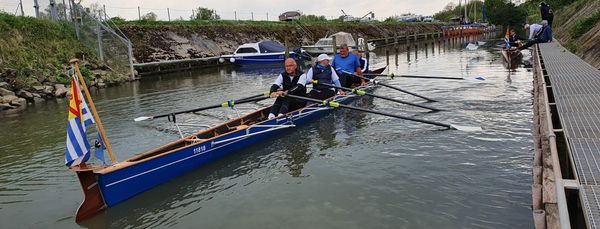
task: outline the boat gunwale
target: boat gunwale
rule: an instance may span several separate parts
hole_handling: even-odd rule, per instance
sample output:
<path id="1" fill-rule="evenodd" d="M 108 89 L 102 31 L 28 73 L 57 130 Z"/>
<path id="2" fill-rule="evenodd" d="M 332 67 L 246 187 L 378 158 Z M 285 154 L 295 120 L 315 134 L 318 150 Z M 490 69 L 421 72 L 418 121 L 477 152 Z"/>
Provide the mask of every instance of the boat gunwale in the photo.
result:
<path id="1" fill-rule="evenodd" d="M 238 129 L 212 137 L 207 139 L 203 139 L 193 143 L 179 147 L 173 149 L 162 153 L 158 153 L 155 155 L 135 161 L 131 161 L 151 154 L 174 145 L 184 143 L 188 139 L 192 139 L 192 137 L 211 131 L 219 127 L 221 127 L 229 123 L 241 120 L 246 117 L 263 111 L 263 110 L 271 108 L 272 105 L 255 111 L 238 118 L 232 119 L 226 122 L 198 132 L 190 136 L 188 136 L 182 139 L 179 139 L 138 155 L 129 158 L 120 163 L 114 165 L 110 165 L 102 168 L 97 168 L 94 173 L 104 175 L 139 164 L 175 153 L 179 151 L 205 143 L 223 137 L 246 130 L 251 126 L 247 125 L 243 128 Z M 302 111 L 308 108 L 313 108 L 321 104 L 313 103 L 309 105 L 287 113 L 284 115 L 287 116 L 296 112 Z M 340 97 L 344 97 L 344 99 L 351 98 L 352 94 L 348 95 L 336 95 L 328 99 L 335 100 Z M 258 125 L 277 118 L 276 116 L 275 118 L 264 120 L 251 125 Z M 368 86 L 376 86 L 372 84 Z"/>

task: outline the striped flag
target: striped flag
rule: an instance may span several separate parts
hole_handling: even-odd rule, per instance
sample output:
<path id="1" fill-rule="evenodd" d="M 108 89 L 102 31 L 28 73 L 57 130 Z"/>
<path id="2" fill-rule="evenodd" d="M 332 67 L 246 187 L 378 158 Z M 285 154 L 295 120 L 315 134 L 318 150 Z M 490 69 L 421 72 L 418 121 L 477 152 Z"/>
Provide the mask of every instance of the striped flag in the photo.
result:
<path id="1" fill-rule="evenodd" d="M 65 155 L 65 164 L 68 166 L 78 165 L 89 160 L 89 154 L 90 146 L 86 134 L 86 127 L 91 124 L 94 123 L 93 118 L 84 100 L 77 80 L 74 75 L 71 80 L 72 81 L 71 92 L 71 96 L 69 100 L 69 106 L 67 130 L 67 135 Z"/>

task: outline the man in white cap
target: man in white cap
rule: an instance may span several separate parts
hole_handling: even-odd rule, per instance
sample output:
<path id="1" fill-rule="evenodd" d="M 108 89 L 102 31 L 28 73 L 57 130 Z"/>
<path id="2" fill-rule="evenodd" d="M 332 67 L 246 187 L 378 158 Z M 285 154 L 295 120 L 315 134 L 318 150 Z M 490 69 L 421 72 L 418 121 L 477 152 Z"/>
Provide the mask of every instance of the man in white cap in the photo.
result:
<path id="1" fill-rule="evenodd" d="M 318 63 L 307 72 L 306 79 L 302 82 L 306 82 L 306 84 L 311 84 L 315 79 L 318 84 L 314 84 L 312 90 L 308 94 L 309 97 L 322 100 L 327 99 L 333 97 L 336 93 L 336 89 L 324 85 L 322 84 L 327 84 L 334 85 L 339 87 L 341 86 L 339 78 L 335 70 L 330 64 L 331 58 L 326 54 L 320 54 L 317 58 Z M 342 90 L 339 94 L 345 94 Z"/>
<path id="2" fill-rule="evenodd" d="M 524 28 L 525 30 L 529 29 L 529 40 L 532 40 L 536 34 L 540 32 L 542 28 L 542 25 L 540 24 L 535 24 L 536 23 L 529 25 L 530 24 L 525 24 Z"/>

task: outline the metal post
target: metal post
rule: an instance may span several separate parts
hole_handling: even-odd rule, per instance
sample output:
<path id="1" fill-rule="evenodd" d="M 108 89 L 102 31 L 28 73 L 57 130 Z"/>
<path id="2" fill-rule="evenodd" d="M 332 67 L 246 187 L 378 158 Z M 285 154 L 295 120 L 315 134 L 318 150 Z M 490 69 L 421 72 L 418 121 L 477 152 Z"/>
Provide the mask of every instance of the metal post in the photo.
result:
<path id="1" fill-rule="evenodd" d="M 63 2 L 63 6 L 64 18 L 65 21 L 68 21 L 67 12 L 67 8 L 66 8 L 67 6 L 65 2 L 65 0 L 61 1 Z"/>
<path id="2" fill-rule="evenodd" d="M 128 52 L 129 60 L 131 75 L 131 80 L 135 80 L 135 73 L 133 65 L 133 59 L 132 46 L 131 41 L 128 41 L 128 45 L 127 43 L 128 48 Z"/>
<path id="3" fill-rule="evenodd" d="M 36 18 L 39 18 L 39 7 L 38 0 L 34 0 L 34 6 L 35 10 Z"/>
<path id="4" fill-rule="evenodd" d="M 251 12 L 251 21 L 254 21 L 253 12 Z"/>
<path id="5" fill-rule="evenodd" d="M 332 37 L 333 55 L 335 56 L 337 53 L 337 47 L 336 40 L 336 36 L 330 36 Z"/>
<path id="6" fill-rule="evenodd" d="M 170 16 L 170 10 L 171 9 L 167 8 L 168 18 L 169 23 L 171 21 Z"/>
<path id="7" fill-rule="evenodd" d="M 234 11 L 234 20 L 237 21 L 237 13 L 238 12 Z"/>
<path id="8" fill-rule="evenodd" d="M 141 13 L 139 5 L 138 7 L 138 17 L 140 21 L 141 19 Z"/>
<path id="9" fill-rule="evenodd" d="M 98 51 L 100 61 L 103 62 L 104 62 L 104 59 L 102 45 L 102 31 L 101 29 L 99 20 L 95 20 L 96 22 L 97 41 L 98 43 L 99 53 Z"/>
<path id="10" fill-rule="evenodd" d="M 57 18 L 56 5 L 55 0 L 50 0 L 50 3 L 51 17 L 53 21 L 57 21 L 58 20 Z"/>
<path id="11" fill-rule="evenodd" d="M 19 6 L 21 10 L 21 16 L 24 16 L 24 12 L 23 7 L 22 0 L 19 1 Z"/>

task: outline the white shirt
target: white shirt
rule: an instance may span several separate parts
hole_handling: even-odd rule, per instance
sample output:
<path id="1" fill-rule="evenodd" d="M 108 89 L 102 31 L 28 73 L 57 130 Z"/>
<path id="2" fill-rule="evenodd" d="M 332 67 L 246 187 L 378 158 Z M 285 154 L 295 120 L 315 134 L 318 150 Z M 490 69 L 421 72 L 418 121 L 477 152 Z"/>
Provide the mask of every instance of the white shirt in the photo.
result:
<path id="1" fill-rule="evenodd" d="M 279 74 L 274 83 L 274 84 L 279 86 L 281 89 L 283 86 L 283 78 L 282 74 Z M 298 84 L 302 84 L 304 87 L 305 85 L 306 74 L 303 74 L 299 76 Z M 293 81 L 293 76 L 290 75 L 290 81 Z"/>
<path id="2" fill-rule="evenodd" d="M 360 59 L 364 60 L 365 64 L 363 68 L 362 67 L 361 72 L 365 73 L 365 72 L 368 67 L 368 61 L 367 59 L 363 57 L 363 58 Z"/>
<path id="3" fill-rule="evenodd" d="M 542 29 L 542 25 L 538 24 L 531 24 L 529 28 L 530 30 L 529 36 L 529 40 L 533 39 L 533 37 L 536 33 Z"/>

